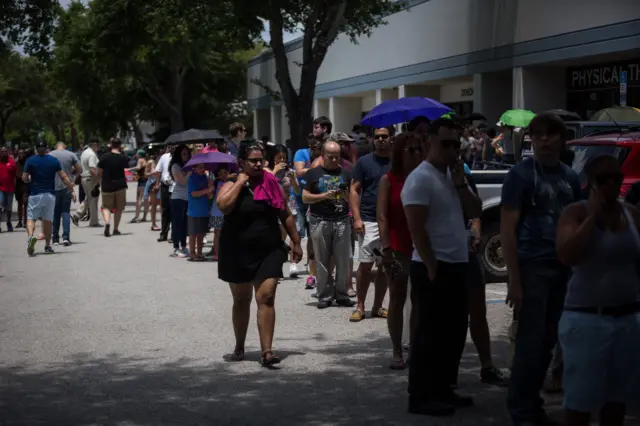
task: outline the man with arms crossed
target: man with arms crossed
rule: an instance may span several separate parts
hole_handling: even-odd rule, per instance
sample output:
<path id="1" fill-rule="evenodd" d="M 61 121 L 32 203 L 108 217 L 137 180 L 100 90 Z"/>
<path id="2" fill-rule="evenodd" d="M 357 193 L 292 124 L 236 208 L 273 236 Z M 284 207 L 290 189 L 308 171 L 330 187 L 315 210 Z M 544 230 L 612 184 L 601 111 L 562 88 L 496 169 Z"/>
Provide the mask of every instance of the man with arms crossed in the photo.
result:
<path id="1" fill-rule="evenodd" d="M 460 141 L 458 131 L 454 122 L 446 119 L 439 119 L 432 122 L 428 130 L 429 152 L 425 160 L 407 178 L 401 194 L 403 205 L 415 247 L 410 268 L 412 298 L 417 304 L 418 318 L 415 336 L 410 349 L 411 365 L 409 372 L 409 413 L 437 416 L 449 416 L 454 414 L 456 409 L 473 405 L 473 399 L 456 394 L 451 388 L 457 381 L 459 363 L 465 344 L 468 324 L 467 295 L 465 276 L 468 259 L 468 232 L 465 228 L 464 215 L 468 217 L 480 217 L 482 203 L 468 186 L 462 162 L 459 158 Z"/>
<path id="2" fill-rule="evenodd" d="M 46 154 L 47 146 L 46 141 L 38 141 L 36 144 L 37 154 L 29 158 L 25 164 L 22 179 L 29 187 L 29 195 L 27 209 L 27 232 L 28 236 L 27 249 L 28 256 L 33 256 L 37 239 L 34 235 L 36 220 L 41 219 L 45 241 L 45 253 L 54 253 L 51 246 L 52 228 L 52 223 L 55 207 L 55 188 L 56 176 L 60 177 L 66 187 L 71 193 L 72 201 L 76 200 L 73 184 L 63 170 L 59 161 L 53 156 Z"/>

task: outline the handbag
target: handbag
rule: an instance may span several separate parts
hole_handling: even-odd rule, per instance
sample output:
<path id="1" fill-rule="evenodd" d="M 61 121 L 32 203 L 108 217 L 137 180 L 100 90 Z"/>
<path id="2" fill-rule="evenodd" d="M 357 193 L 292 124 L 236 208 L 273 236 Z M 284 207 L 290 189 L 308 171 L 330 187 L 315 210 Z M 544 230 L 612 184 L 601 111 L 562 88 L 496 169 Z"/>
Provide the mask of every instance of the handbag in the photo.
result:
<path id="1" fill-rule="evenodd" d="M 100 193 L 100 189 L 99 185 L 96 185 L 91 191 L 90 193 L 93 198 L 95 198 L 99 197 Z"/>

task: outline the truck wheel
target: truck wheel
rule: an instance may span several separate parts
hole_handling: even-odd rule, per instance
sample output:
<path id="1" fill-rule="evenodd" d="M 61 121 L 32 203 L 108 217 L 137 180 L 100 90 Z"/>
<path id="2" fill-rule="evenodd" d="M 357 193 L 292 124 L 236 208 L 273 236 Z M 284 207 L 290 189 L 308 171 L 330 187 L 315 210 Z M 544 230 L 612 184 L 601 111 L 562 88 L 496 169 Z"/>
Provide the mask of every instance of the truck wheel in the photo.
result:
<path id="1" fill-rule="evenodd" d="M 507 278 L 507 270 L 503 255 L 500 237 L 500 225 L 498 221 L 487 223 L 483 231 L 479 251 L 481 263 L 484 269 L 487 282 L 505 282 Z"/>

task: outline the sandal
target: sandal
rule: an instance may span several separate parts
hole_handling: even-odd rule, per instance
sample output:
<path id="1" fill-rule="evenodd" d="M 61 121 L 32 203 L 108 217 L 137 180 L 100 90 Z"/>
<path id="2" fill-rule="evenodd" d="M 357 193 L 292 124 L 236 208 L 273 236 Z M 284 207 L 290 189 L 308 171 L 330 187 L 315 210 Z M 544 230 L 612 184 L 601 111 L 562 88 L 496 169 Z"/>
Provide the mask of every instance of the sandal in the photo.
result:
<path id="1" fill-rule="evenodd" d="M 406 369 L 406 365 L 407 366 L 403 359 L 393 359 L 390 364 L 389 367 L 391 370 L 402 370 Z"/>
<path id="2" fill-rule="evenodd" d="M 152 226 L 151 229 L 151 231 L 160 231 L 161 229 L 160 227 L 156 226 Z"/>
<path id="3" fill-rule="evenodd" d="M 187 259 L 187 260 L 191 262 L 203 262 L 205 261 L 204 257 L 191 257 Z"/>
<path id="4" fill-rule="evenodd" d="M 371 316 L 377 318 L 387 318 L 388 316 L 388 310 L 385 308 L 379 308 L 378 310 L 374 312 L 372 310 Z"/>
<path id="5" fill-rule="evenodd" d="M 281 359 L 275 355 L 274 355 L 272 351 L 267 351 L 262 354 L 261 358 L 260 363 L 263 367 L 270 368 L 277 364 L 281 363 Z"/>
<path id="6" fill-rule="evenodd" d="M 237 362 L 244 361 L 245 357 L 245 353 L 244 348 L 236 348 L 230 358 L 231 361 Z"/>
<path id="7" fill-rule="evenodd" d="M 361 310 L 357 309 L 351 314 L 349 321 L 352 322 L 359 322 L 365 319 L 365 314 Z"/>
<path id="8" fill-rule="evenodd" d="M 347 293 L 347 295 L 351 298 L 357 297 L 356 296 L 357 294 L 355 290 L 351 289 L 349 289 Z"/>

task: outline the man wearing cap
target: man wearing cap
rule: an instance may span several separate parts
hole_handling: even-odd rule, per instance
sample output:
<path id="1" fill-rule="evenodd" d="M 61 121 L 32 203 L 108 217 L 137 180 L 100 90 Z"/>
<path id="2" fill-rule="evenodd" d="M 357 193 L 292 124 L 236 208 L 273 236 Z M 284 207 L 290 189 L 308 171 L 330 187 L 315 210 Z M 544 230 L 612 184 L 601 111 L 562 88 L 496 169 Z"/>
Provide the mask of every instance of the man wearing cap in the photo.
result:
<path id="1" fill-rule="evenodd" d="M 350 322 L 358 322 L 364 319 L 366 297 L 372 277 L 372 269 L 374 262 L 374 250 L 381 251 L 378 226 L 376 216 L 377 196 L 380 179 L 389 171 L 390 163 L 391 141 L 393 127 L 376 129 L 374 133 L 374 152 L 366 155 L 359 159 L 354 168 L 350 196 L 350 205 L 354 223 L 354 230 L 358 234 L 359 252 L 359 265 L 356 276 L 357 307 L 350 318 Z M 386 291 L 386 280 L 382 272 L 378 271 L 375 278 L 375 294 L 371 313 L 372 317 L 387 318 L 387 310 L 382 305 Z"/>
<path id="2" fill-rule="evenodd" d="M 27 252 L 31 257 L 34 253 L 37 238 L 34 236 L 36 220 L 41 219 L 45 242 L 45 253 L 54 253 L 51 246 L 52 228 L 56 198 L 55 193 L 56 175 L 60 178 L 71 195 L 72 201 L 76 199 L 73 189 L 73 184 L 63 169 L 59 160 L 52 156 L 46 154 L 47 146 L 46 141 L 38 141 L 36 145 L 37 153 L 26 161 L 21 179 L 28 185 L 29 193 L 27 208 L 27 231 L 28 237 Z"/>

